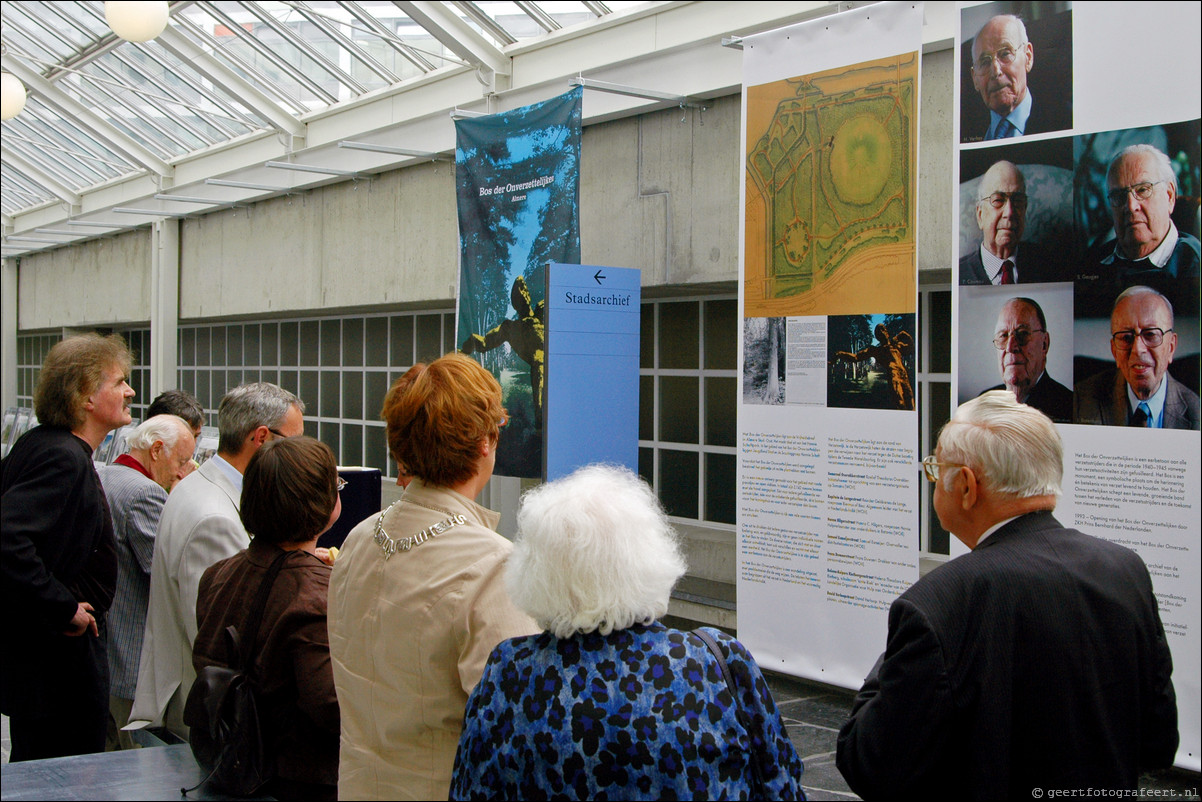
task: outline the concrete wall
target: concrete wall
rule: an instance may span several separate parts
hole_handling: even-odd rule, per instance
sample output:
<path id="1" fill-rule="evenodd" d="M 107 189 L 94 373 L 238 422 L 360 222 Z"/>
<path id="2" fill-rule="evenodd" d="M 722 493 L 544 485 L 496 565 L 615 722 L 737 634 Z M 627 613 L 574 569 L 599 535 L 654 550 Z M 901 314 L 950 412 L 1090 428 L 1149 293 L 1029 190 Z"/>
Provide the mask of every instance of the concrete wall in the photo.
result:
<path id="1" fill-rule="evenodd" d="M 182 320 L 402 306 L 447 306 L 455 300 L 458 248 L 453 164 L 435 161 L 386 173 L 370 181 L 344 182 L 182 221 L 180 228 L 180 316 Z M 644 288 L 678 288 L 736 280 L 738 265 L 740 96 L 732 95 L 711 100 L 706 111 L 672 109 L 589 126 L 584 129 L 581 174 L 582 259 L 586 263 L 642 268 Z M 140 231 L 25 258 L 20 269 L 20 328 L 24 330 L 65 326 L 126 324 L 150 319 L 150 233 Z M 919 259 L 922 269 L 949 268 L 953 219 L 951 207 L 952 59 L 950 49 L 923 57 L 920 133 Z"/>
<path id="2" fill-rule="evenodd" d="M 739 156 L 740 97 L 736 95 L 713 100 L 706 111 L 674 109 L 585 128 L 582 145 L 581 190 L 582 262 L 642 269 L 644 288 L 736 280 L 738 264 L 739 186 L 743 164 Z"/>
<path id="3" fill-rule="evenodd" d="M 18 330 L 68 327 L 109 326 L 115 323 L 135 323 L 149 321 L 151 298 L 150 290 L 151 238 L 149 229 L 140 229 L 74 246 L 37 254 L 22 259 L 18 276 Z"/>
<path id="4" fill-rule="evenodd" d="M 356 307 L 445 304 L 453 298 L 457 277 L 457 230 L 453 164 L 440 161 L 386 173 L 370 181 L 344 182 L 186 221 L 181 227 L 181 319 Z"/>
<path id="5" fill-rule="evenodd" d="M 953 107 L 953 82 L 956 76 L 952 49 L 923 55 L 920 82 L 921 103 L 919 125 L 919 270 L 951 269 L 953 256 L 952 243 L 958 192 L 952 180 Z"/>

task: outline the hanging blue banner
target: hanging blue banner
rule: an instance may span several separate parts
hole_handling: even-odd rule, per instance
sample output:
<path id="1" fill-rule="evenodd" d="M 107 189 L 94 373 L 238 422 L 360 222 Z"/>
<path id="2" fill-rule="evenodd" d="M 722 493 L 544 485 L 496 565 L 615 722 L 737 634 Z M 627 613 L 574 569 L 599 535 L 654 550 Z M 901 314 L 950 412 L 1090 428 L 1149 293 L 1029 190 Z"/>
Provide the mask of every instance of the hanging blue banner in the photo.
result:
<path id="1" fill-rule="evenodd" d="M 457 121 L 456 176 L 461 256 L 457 335 L 460 350 L 480 360 L 500 381 L 510 422 L 502 431 L 495 471 L 499 475 L 532 478 L 541 477 L 545 388 L 545 270 L 548 262 L 580 263 L 579 211 L 579 176 L 582 88 L 577 88 L 565 94 L 534 105 L 492 115 Z"/>

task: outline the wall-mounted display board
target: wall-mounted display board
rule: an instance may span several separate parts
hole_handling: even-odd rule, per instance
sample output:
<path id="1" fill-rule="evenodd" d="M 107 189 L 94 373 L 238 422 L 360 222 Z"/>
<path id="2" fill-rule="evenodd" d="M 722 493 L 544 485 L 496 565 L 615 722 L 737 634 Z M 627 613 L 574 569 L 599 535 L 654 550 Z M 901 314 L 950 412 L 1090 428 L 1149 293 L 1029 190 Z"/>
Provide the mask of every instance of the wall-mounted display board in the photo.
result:
<path id="1" fill-rule="evenodd" d="M 914 396 L 917 289 L 917 130 L 922 19 L 921 4 L 880 3 L 744 39 L 743 117 L 744 182 L 740 300 L 743 322 L 740 368 L 738 555 L 739 636 L 765 668 L 857 689 L 884 644 L 888 605 L 918 578 L 918 424 Z"/>
<path id="2" fill-rule="evenodd" d="M 1199 270 L 1199 198 L 1202 187 L 1202 76 L 1173 56 L 1197 53 L 1202 45 L 1202 8 L 1196 3 L 1117 4 L 1053 2 L 990 2 L 960 9 L 955 180 L 960 212 L 956 253 L 954 402 L 961 403 L 988 389 L 1008 389 L 1058 422 L 1065 446 L 1065 477 L 1056 516 L 1063 523 L 1138 551 L 1150 572 L 1173 659 L 1181 741 L 1176 763 L 1200 770 L 1202 611 L 1200 383 Z"/>

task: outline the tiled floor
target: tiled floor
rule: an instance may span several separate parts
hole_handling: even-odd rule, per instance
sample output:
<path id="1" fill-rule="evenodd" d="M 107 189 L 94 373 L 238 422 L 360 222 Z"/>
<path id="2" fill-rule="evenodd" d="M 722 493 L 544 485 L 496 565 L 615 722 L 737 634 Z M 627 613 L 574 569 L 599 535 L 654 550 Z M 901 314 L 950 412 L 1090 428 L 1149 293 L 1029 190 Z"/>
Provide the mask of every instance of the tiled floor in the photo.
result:
<path id="1" fill-rule="evenodd" d="M 804 763 L 803 786 L 809 800 L 859 800 L 858 796 L 851 792 L 835 765 L 836 740 L 839 729 L 847 718 L 853 697 L 849 692 L 765 671 L 769 685 L 795 748 Z"/>
<path id="2" fill-rule="evenodd" d="M 782 714 L 794 745 L 804 764 L 803 786 L 809 800 L 858 800 L 858 796 L 851 792 L 835 765 L 836 734 L 848 716 L 854 694 L 848 691 L 769 672 L 765 672 L 776 703 Z M 1168 769 L 1143 775 L 1140 782 L 1141 788 L 1152 792 L 1148 795 L 1163 799 L 1199 799 L 1198 792 L 1202 775 L 1178 769 Z"/>
<path id="3" fill-rule="evenodd" d="M 796 749 L 804 763 L 803 785 L 809 800 L 858 800 L 858 796 L 852 793 L 835 766 L 836 736 L 849 712 L 853 696 L 849 691 L 772 673 L 766 672 L 768 682 Z M 1202 775 L 1173 768 L 1141 776 L 1141 788 L 1151 789 L 1161 799 L 1200 799 L 1197 795 Z M 10 747 L 7 715 L 0 719 L 0 763 L 8 763 Z"/>

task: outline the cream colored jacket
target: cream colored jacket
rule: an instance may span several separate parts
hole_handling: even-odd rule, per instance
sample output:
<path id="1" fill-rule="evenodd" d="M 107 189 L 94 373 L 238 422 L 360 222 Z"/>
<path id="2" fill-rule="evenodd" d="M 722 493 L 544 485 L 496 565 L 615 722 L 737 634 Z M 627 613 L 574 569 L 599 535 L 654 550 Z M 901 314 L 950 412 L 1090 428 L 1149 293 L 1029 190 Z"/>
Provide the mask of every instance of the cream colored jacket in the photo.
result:
<path id="1" fill-rule="evenodd" d="M 363 521 L 347 536 L 331 575 L 328 622 L 334 678 L 341 714 L 341 740 L 338 790 L 340 799 L 446 799 L 467 699 L 480 677 L 491 650 L 502 640 L 541 631 L 534 621 L 514 607 L 504 587 L 503 572 L 513 544 L 493 531 L 500 517 L 452 490 L 427 486 L 414 479 L 400 501 L 383 514 L 384 532 L 398 541 L 458 513 L 468 521 L 388 559 L 373 537 L 377 515 Z"/>

